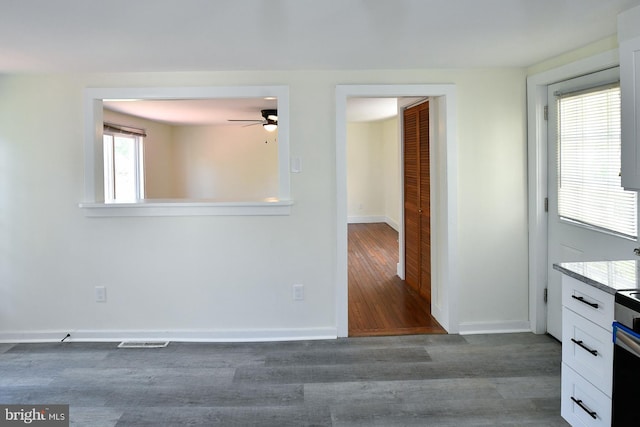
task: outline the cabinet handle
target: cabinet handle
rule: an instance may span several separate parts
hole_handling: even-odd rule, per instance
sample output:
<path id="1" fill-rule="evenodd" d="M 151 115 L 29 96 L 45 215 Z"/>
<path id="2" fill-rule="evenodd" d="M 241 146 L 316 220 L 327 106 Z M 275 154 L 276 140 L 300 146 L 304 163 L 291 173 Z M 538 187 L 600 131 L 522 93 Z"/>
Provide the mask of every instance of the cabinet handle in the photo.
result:
<path id="1" fill-rule="evenodd" d="M 582 348 L 594 356 L 597 356 L 598 354 L 597 350 L 591 349 L 584 345 L 582 340 L 576 340 L 573 338 L 571 338 L 571 341 L 578 345 L 578 346 Z"/>
<path id="2" fill-rule="evenodd" d="M 598 418 L 597 417 L 597 413 L 594 411 L 589 410 L 582 402 L 582 400 L 579 400 L 571 396 L 571 400 L 573 401 L 582 409 L 589 415 L 594 419 Z"/>
<path id="3" fill-rule="evenodd" d="M 596 303 L 594 303 L 586 301 L 582 296 L 578 297 L 579 296 L 572 295 L 571 297 L 579 301 L 592 307 L 597 309 L 600 306 Z"/>

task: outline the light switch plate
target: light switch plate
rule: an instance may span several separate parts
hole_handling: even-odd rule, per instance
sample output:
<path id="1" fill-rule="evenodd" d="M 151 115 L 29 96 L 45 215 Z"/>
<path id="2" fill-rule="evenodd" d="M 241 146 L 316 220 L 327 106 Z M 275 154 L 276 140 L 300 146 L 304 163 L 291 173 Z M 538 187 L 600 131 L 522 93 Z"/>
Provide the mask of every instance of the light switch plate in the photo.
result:
<path id="1" fill-rule="evenodd" d="M 106 288 L 103 286 L 96 286 L 95 289 L 95 301 L 98 302 L 106 302 Z"/>
<path id="2" fill-rule="evenodd" d="M 302 162 L 301 157 L 297 156 L 293 156 L 291 159 L 291 172 L 294 173 L 301 173 L 302 171 Z"/>

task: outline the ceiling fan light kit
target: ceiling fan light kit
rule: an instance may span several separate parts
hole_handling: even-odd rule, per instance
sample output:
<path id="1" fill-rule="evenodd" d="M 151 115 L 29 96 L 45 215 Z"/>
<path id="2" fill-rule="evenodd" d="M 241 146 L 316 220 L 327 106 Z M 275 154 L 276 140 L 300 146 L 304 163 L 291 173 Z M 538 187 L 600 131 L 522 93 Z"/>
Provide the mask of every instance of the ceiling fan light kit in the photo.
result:
<path id="1" fill-rule="evenodd" d="M 278 121 L 277 109 L 264 109 L 266 110 L 261 110 L 261 114 L 264 120 L 258 120 L 234 119 L 229 119 L 229 121 L 238 122 L 256 122 L 251 125 L 261 123 L 266 131 L 272 132 L 277 129 Z"/>
<path id="2" fill-rule="evenodd" d="M 277 110 L 273 109 L 268 109 L 264 110 L 261 110 L 261 114 L 266 121 L 263 125 L 264 129 L 270 132 L 276 131 L 277 127 L 277 122 L 278 118 L 277 114 Z"/>
<path id="3" fill-rule="evenodd" d="M 277 125 L 276 123 L 272 123 L 268 122 L 270 123 L 264 123 L 263 125 L 264 129 L 268 131 L 268 132 L 272 132 L 276 130 L 277 129 Z"/>

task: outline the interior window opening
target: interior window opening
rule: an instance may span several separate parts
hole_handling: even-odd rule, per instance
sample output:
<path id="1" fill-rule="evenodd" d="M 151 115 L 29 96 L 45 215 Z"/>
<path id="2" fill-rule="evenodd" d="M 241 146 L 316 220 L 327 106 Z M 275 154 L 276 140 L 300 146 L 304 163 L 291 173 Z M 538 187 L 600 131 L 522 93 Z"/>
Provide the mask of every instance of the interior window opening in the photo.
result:
<path id="1" fill-rule="evenodd" d="M 293 204 L 291 196 L 290 173 L 301 173 L 300 157 L 289 157 L 289 92 L 287 86 L 231 86 L 224 87 L 87 88 L 85 92 L 85 200 L 79 204 L 89 216 L 274 215 L 289 215 Z M 116 130 L 104 125 L 118 123 Z"/>

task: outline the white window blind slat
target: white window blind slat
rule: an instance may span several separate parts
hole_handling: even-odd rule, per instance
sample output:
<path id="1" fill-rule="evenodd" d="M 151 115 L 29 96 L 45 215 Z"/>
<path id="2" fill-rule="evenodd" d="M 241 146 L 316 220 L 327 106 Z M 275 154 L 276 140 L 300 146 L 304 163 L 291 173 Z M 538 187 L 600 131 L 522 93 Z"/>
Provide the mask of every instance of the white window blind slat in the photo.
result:
<path id="1" fill-rule="evenodd" d="M 603 230 L 634 238 L 637 237 L 637 193 L 622 189 L 620 174 L 621 139 L 620 134 L 620 86 L 609 86 L 558 97 L 558 212 L 561 218 Z"/>

